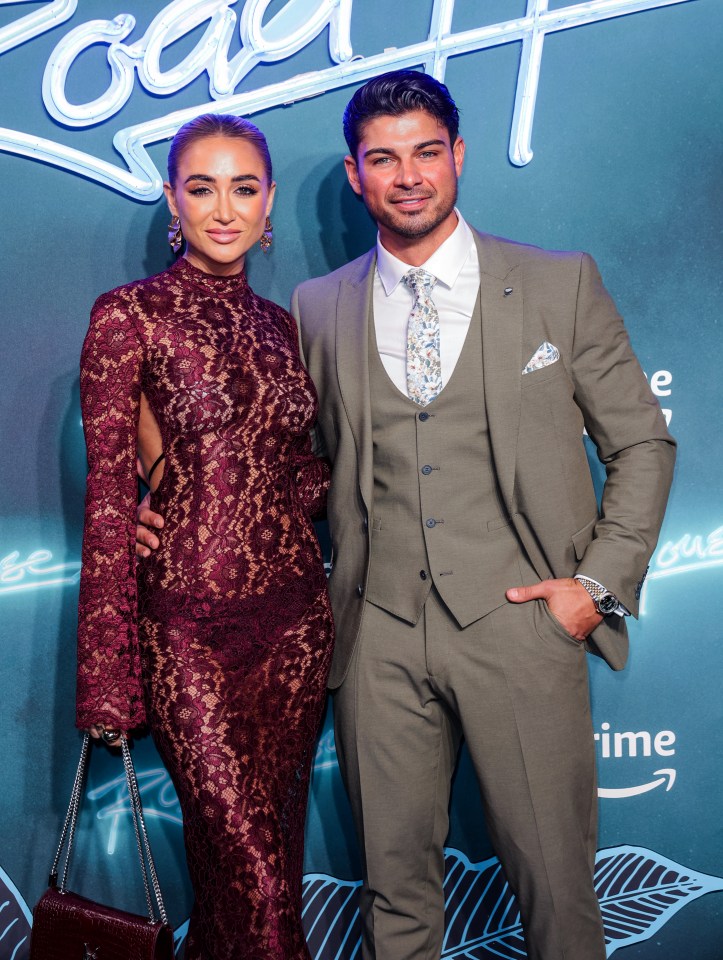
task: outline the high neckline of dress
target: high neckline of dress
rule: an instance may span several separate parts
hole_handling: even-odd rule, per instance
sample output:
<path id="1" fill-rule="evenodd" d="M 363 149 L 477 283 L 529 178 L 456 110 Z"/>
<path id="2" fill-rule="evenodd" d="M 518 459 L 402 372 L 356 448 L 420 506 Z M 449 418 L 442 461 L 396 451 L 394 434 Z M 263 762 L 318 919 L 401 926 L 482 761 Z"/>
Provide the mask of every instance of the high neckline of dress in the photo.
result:
<path id="1" fill-rule="evenodd" d="M 238 296 L 249 290 L 248 282 L 245 271 L 229 276 L 221 276 L 208 273 L 190 263 L 185 257 L 181 256 L 171 265 L 170 269 L 180 280 L 216 296 L 232 295 Z"/>

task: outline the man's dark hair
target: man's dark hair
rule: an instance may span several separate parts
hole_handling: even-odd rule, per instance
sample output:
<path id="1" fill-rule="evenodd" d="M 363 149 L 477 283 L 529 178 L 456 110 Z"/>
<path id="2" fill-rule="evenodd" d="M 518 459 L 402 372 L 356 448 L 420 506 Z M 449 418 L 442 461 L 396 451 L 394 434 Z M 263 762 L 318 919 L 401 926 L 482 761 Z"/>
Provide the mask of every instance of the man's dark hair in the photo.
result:
<path id="1" fill-rule="evenodd" d="M 387 73 L 372 79 L 356 91 L 346 107 L 343 118 L 343 129 L 345 138 L 351 154 L 355 158 L 365 123 L 377 117 L 386 115 L 399 116 L 408 112 L 422 110 L 432 115 L 447 129 L 451 146 L 456 142 L 459 128 L 459 112 L 446 86 L 426 73 L 406 69 Z"/>

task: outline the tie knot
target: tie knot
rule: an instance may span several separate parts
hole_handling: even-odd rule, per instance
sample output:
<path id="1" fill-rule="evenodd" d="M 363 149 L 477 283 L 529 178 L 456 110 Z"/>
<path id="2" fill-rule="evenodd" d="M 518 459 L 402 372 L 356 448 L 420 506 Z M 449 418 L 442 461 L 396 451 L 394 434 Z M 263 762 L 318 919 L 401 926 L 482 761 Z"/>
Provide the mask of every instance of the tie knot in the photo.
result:
<path id="1" fill-rule="evenodd" d="M 406 286 L 411 289 L 415 296 L 418 297 L 423 294 L 429 296 L 437 280 L 435 276 L 420 268 L 412 268 L 401 278 Z"/>

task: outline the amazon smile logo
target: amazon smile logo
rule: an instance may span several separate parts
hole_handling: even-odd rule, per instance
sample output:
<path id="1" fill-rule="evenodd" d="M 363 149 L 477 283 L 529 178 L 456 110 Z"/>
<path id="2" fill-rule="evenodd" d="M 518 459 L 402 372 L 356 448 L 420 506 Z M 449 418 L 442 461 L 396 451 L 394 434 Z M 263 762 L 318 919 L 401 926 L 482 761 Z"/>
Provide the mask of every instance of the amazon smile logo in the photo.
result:
<path id="1" fill-rule="evenodd" d="M 112 142 L 124 165 L 114 164 L 62 142 L 29 133 L 0 127 L 0 150 L 52 165 L 83 176 L 137 200 L 153 202 L 161 196 L 163 179 L 148 153 L 148 146 L 171 138 L 182 124 L 205 112 L 220 112 L 244 115 L 292 103 L 367 80 L 392 69 L 420 67 L 443 81 L 448 58 L 516 42 L 522 44 L 508 152 L 510 162 L 521 167 L 532 161 L 532 132 L 545 39 L 547 35 L 630 14 L 689 3 L 695 0 L 588 0 L 548 10 L 549 0 L 527 0 L 525 16 L 453 32 L 454 0 L 435 0 L 426 37 L 416 43 L 363 57 L 354 53 L 351 32 L 353 0 L 289 0 L 264 22 L 272 0 L 175 0 L 162 8 L 145 26 L 130 13 L 74 24 L 62 37 L 51 54 L 42 76 L 42 98 L 51 120 L 68 131 L 86 128 L 118 116 L 138 85 L 154 96 L 167 99 L 205 75 L 210 99 L 202 104 L 117 130 Z M 0 57 L 74 18 L 79 0 L 54 0 L 0 28 Z M 328 29 L 328 52 L 333 65 L 240 93 L 239 87 L 256 66 L 284 61 L 299 53 Z M 83 103 L 70 102 L 65 87 L 74 64 L 92 47 L 104 48 L 110 80 L 103 65 L 101 83 L 107 84 L 100 95 Z M 166 66 L 170 46 L 206 26 L 194 47 L 175 66 Z M 231 45 L 238 35 L 240 51 L 231 56 Z M 0 0 L 1 8 L 18 0 Z M 143 30 L 138 40 L 130 37 Z"/>
<path id="2" fill-rule="evenodd" d="M 637 731 L 613 731 L 609 722 L 603 722 L 594 736 L 598 750 L 599 781 L 604 784 L 610 765 L 609 761 L 625 761 L 638 758 L 646 763 L 635 764 L 636 771 L 641 770 L 640 775 L 633 778 L 636 782 L 624 787 L 598 786 L 598 795 L 603 798 L 614 799 L 629 798 L 647 793 L 664 786 L 666 793 L 672 789 L 676 780 L 676 769 L 669 765 L 653 770 L 660 763 L 671 764 L 676 752 L 676 734 L 670 730 L 664 730 L 654 733 L 645 730 Z"/>

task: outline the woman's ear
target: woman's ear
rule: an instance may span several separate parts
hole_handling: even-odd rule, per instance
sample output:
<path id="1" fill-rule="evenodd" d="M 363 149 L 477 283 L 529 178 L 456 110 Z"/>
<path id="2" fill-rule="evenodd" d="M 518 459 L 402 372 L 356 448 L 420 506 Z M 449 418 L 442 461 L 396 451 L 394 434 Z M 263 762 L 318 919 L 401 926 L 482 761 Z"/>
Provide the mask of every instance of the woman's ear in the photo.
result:
<path id="1" fill-rule="evenodd" d="M 266 207 L 266 216 L 268 217 L 272 209 L 275 195 L 276 187 L 276 182 L 272 181 L 269 190 Z"/>
<path id="2" fill-rule="evenodd" d="M 169 182 L 164 182 L 163 187 L 164 192 L 169 209 L 172 216 L 178 216 L 178 211 L 175 199 L 175 193 L 174 189 Z"/>

